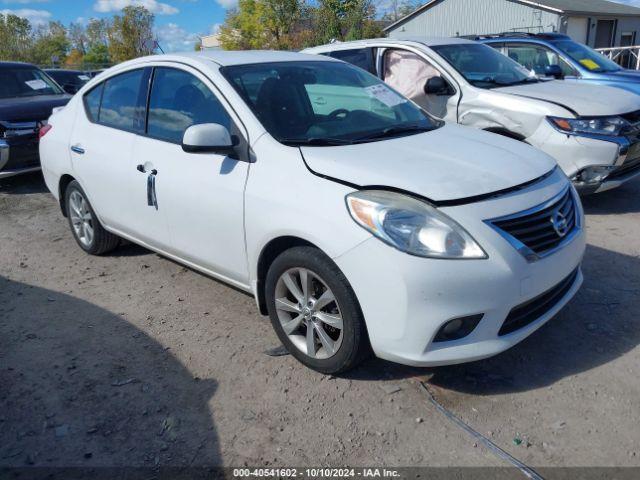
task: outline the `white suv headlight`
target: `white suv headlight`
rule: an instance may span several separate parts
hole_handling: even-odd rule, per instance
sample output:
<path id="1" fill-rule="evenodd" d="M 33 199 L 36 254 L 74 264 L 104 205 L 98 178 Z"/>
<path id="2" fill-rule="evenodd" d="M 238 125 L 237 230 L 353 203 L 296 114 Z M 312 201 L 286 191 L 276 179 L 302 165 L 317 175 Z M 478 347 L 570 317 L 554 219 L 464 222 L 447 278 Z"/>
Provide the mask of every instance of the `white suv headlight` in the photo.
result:
<path id="1" fill-rule="evenodd" d="M 618 136 L 624 128 L 630 124 L 624 119 L 617 116 L 611 117 L 577 118 L 569 118 L 547 117 L 554 127 L 563 132 L 576 133 L 582 133 L 602 135 L 611 135 Z"/>
<path id="2" fill-rule="evenodd" d="M 346 196 L 348 210 L 355 221 L 361 226 L 386 243 L 402 251 L 416 256 L 445 259 L 482 259 L 488 257 L 484 251 L 466 230 L 449 217 L 425 202 L 406 195 L 385 191 L 368 190 L 356 192 Z"/>

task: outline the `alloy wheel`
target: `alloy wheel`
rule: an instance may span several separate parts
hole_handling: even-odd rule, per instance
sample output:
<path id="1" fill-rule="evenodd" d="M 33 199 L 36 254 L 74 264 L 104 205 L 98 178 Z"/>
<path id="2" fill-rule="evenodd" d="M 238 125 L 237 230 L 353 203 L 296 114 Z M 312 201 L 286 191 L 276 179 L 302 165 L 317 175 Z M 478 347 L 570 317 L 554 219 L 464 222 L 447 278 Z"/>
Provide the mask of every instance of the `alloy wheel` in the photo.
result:
<path id="1" fill-rule="evenodd" d="M 93 242 L 94 236 L 94 222 L 92 214 L 89 208 L 88 203 L 82 194 L 79 191 L 75 190 L 71 192 L 69 199 L 69 213 L 72 225 L 76 236 L 82 245 L 88 248 L 90 248 Z"/>
<path id="2" fill-rule="evenodd" d="M 326 283 L 319 275 L 305 268 L 294 268 L 286 271 L 280 276 L 276 284 L 275 293 L 275 307 L 282 328 L 289 339 L 298 349 L 311 358 L 320 359 L 326 359 L 335 355 L 340 348 L 343 338 L 343 320 L 339 305 L 333 293 Z"/>

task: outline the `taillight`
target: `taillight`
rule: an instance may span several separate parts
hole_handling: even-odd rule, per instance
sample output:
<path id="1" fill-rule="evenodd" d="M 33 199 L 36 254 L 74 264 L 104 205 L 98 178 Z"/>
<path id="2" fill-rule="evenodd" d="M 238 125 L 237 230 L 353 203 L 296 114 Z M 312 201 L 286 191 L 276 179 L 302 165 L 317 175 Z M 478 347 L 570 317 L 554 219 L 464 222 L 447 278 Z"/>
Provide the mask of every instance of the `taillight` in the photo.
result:
<path id="1" fill-rule="evenodd" d="M 38 137 L 40 139 L 53 128 L 51 124 L 47 124 L 42 126 L 41 126 L 39 130 Z"/>

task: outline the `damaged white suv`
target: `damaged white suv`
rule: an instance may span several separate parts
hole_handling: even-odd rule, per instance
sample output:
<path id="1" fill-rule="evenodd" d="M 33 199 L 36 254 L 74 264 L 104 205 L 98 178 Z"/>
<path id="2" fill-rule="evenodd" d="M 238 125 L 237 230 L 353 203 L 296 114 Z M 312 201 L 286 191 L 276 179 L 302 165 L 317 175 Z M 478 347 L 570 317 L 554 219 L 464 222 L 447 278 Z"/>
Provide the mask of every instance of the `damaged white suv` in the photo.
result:
<path id="1" fill-rule="evenodd" d="M 516 62 L 487 46 L 468 40 L 456 38 L 431 39 L 420 38 L 413 40 L 378 39 L 330 44 L 305 50 L 305 52 L 326 55 L 352 63 L 374 74 L 437 118 L 486 130 L 526 142 L 553 156 L 581 193 L 596 193 L 614 188 L 640 173 L 640 145 L 636 136 L 640 133 L 640 96 L 610 87 L 541 80 Z"/>

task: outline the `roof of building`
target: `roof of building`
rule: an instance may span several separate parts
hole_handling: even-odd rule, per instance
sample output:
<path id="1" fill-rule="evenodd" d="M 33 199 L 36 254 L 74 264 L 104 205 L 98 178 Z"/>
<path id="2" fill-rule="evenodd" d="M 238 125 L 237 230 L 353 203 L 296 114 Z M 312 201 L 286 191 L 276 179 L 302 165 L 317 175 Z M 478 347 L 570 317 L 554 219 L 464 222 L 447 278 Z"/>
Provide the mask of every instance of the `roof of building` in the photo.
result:
<path id="1" fill-rule="evenodd" d="M 561 14 L 588 14 L 619 16 L 640 16 L 640 8 L 634 7 L 629 5 L 603 0 L 542 0 L 538 1 L 530 0 L 508 0 L 528 6 Z M 404 17 L 389 25 L 383 30 L 387 31 L 392 30 L 409 20 L 439 3 L 447 0 L 428 0 L 425 4 L 415 10 Z"/>

